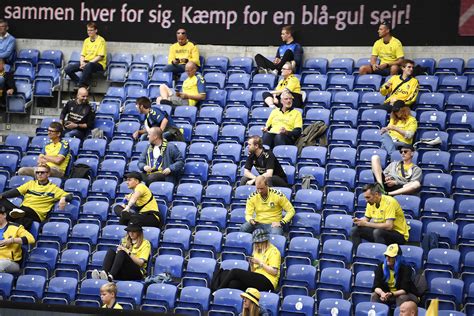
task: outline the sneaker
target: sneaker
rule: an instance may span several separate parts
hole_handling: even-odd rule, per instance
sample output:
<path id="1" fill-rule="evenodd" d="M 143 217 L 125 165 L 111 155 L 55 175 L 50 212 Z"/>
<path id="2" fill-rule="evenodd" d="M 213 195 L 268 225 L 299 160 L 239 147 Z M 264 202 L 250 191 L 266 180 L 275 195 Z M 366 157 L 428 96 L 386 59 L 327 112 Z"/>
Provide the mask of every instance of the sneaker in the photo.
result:
<path id="1" fill-rule="evenodd" d="M 91 274 L 93 280 L 94 279 L 100 279 L 100 275 L 98 270 L 96 269 L 94 269 Z"/>
<path id="2" fill-rule="evenodd" d="M 258 73 L 261 74 L 268 74 L 268 70 L 262 67 L 259 67 Z"/>
<path id="3" fill-rule="evenodd" d="M 114 279 L 112 275 L 110 274 L 108 274 L 108 278 L 107 278 L 109 282 L 114 282 Z"/>
<path id="4" fill-rule="evenodd" d="M 108 280 L 108 273 L 107 275 L 106 271 L 102 270 L 99 272 L 99 278 L 103 280 Z"/>
<path id="5" fill-rule="evenodd" d="M 269 71 L 269 74 L 275 74 L 273 75 L 278 76 L 278 70 L 276 69 Z"/>
<path id="6" fill-rule="evenodd" d="M 12 209 L 12 211 L 10 211 L 9 215 L 14 219 L 21 218 L 25 216 L 25 212 L 21 209 L 16 208 Z"/>

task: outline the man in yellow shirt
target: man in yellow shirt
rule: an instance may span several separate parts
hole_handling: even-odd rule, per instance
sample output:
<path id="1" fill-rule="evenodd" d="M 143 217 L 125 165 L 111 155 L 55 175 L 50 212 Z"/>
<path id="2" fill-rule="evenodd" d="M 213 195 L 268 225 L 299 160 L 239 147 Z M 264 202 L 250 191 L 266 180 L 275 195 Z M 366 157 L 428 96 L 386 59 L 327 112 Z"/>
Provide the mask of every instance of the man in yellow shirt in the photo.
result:
<path id="1" fill-rule="evenodd" d="M 205 100 L 206 96 L 205 83 L 203 76 L 201 74 L 197 74 L 197 66 L 194 62 L 190 61 L 186 63 L 185 70 L 189 77 L 183 82 L 181 92 L 175 91 L 169 87 L 165 84 L 160 84 L 160 97 L 157 97 L 156 103 L 162 103 L 172 105 L 188 105 L 197 106 L 199 102 Z"/>
<path id="2" fill-rule="evenodd" d="M 80 87 L 88 88 L 90 84 L 90 79 L 93 73 L 105 70 L 107 61 L 106 40 L 96 33 L 98 32 L 97 25 L 93 22 L 89 22 L 87 25 L 87 32 L 89 37 L 84 40 L 80 58 L 80 63 L 70 63 L 65 69 L 65 73 Z M 82 70 L 82 75 L 80 79 L 75 73 Z"/>
<path id="3" fill-rule="evenodd" d="M 168 59 L 168 65 L 164 66 L 163 72 L 171 72 L 176 76 L 180 74 L 185 71 L 185 66 L 190 60 L 194 63 L 199 67 L 200 66 L 199 53 L 198 48 L 196 44 L 188 40 L 187 34 L 186 30 L 181 28 L 176 33 L 177 38 L 177 42 L 171 45 L 169 50 Z"/>
<path id="4" fill-rule="evenodd" d="M 142 175 L 137 172 L 129 172 L 126 176 L 127 185 L 129 189 L 133 190 L 131 194 L 126 195 L 122 203 L 117 204 L 113 207 L 115 212 L 120 218 L 119 224 L 123 225 L 128 225 L 131 220 L 141 226 L 160 227 L 160 221 L 157 202 L 149 188 L 142 182 Z"/>
<path id="5" fill-rule="evenodd" d="M 285 89 L 289 90 L 293 97 L 293 107 L 301 108 L 303 107 L 303 103 L 301 91 L 301 87 L 299 79 L 293 74 L 293 69 L 291 63 L 287 61 L 283 66 L 281 70 L 283 78 L 279 81 L 277 86 L 274 91 L 267 92 L 263 92 L 262 96 L 266 105 L 272 108 L 276 107 L 280 107 L 280 96 Z"/>
<path id="6" fill-rule="evenodd" d="M 361 218 L 354 218 L 353 222 L 355 225 L 352 229 L 351 237 L 353 244 L 353 250 L 355 253 L 362 239 L 372 242 L 388 245 L 395 243 L 398 244 L 404 244 L 408 241 L 409 235 L 409 229 L 402 208 L 396 199 L 387 195 L 382 195 L 380 184 L 368 184 L 363 187 L 363 193 L 367 203 L 365 216 Z"/>
<path id="7" fill-rule="evenodd" d="M 375 42 L 373 47 L 370 61 L 370 65 L 364 65 L 360 67 L 359 72 L 360 75 L 369 74 L 378 74 L 384 76 L 399 74 L 401 63 L 404 57 L 403 47 L 401 42 L 396 38 L 391 35 L 390 24 L 384 21 L 379 25 L 378 32 L 379 39 Z M 380 58 L 380 64 L 377 64 L 377 58 Z"/>
<path id="8" fill-rule="evenodd" d="M 382 85 L 380 89 L 380 93 L 385 96 L 389 95 L 388 96 L 382 105 L 377 106 L 373 107 L 376 108 L 383 109 L 390 113 L 392 109 L 394 103 L 399 100 L 403 101 L 408 106 L 410 106 L 416 101 L 419 89 L 419 84 L 417 79 L 413 76 L 413 72 L 415 64 L 414 61 L 408 59 L 404 59 L 401 65 L 403 71 L 401 75 L 395 75 L 390 78 L 387 82 Z"/>
<path id="9" fill-rule="evenodd" d="M 246 222 L 240 226 L 240 231 L 251 233 L 259 227 L 272 234 L 276 234 L 283 235 L 283 226 L 290 222 L 295 213 L 295 210 L 293 206 L 283 193 L 278 190 L 268 187 L 267 179 L 263 176 L 258 176 L 255 181 L 256 187 L 256 192 L 252 193 L 247 199 L 245 215 Z M 282 212 L 284 209 L 286 212 L 284 218 Z"/>
<path id="10" fill-rule="evenodd" d="M 296 141 L 301 134 L 303 125 L 302 115 L 300 111 L 293 108 L 293 96 L 290 91 L 285 89 L 282 93 L 280 98 L 282 106 L 281 108 L 276 108 L 271 112 L 264 128 L 262 128 L 264 133 L 262 138 L 263 144 L 272 148 L 279 145 L 294 145 Z"/>
<path id="11" fill-rule="evenodd" d="M 9 213 L 7 219 L 23 225 L 26 229 L 30 228 L 33 221 L 39 222 L 43 222 L 52 208 L 55 202 L 59 201 L 58 207 L 59 211 L 64 209 L 68 201 L 72 200 L 72 195 L 64 191 L 49 180 L 50 168 L 47 164 L 40 164 L 35 168 L 36 179 L 27 182 L 17 188 L 10 190 L 0 194 L 0 206 L 3 206 Z M 18 197 L 23 195 L 23 202 L 19 208 L 8 200 L 8 198 Z"/>
<path id="12" fill-rule="evenodd" d="M 68 142 L 62 139 L 63 128 L 61 123 L 57 122 L 52 122 L 48 128 L 48 136 L 50 140 L 43 148 L 38 158 L 38 164 L 47 164 L 50 168 L 51 177 L 57 177 L 62 178 L 65 174 L 70 158 L 70 148 Z M 27 175 L 33 177 L 35 176 L 35 167 L 23 167 L 18 170 L 18 175 Z"/>

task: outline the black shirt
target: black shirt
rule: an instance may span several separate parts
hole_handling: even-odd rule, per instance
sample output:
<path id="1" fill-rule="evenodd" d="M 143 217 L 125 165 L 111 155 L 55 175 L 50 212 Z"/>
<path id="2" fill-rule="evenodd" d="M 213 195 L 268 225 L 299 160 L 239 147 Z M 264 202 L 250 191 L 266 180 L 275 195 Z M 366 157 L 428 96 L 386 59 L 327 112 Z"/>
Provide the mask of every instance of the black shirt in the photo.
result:
<path id="1" fill-rule="evenodd" d="M 244 168 L 251 171 L 254 165 L 257 171 L 261 175 L 265 173 L 269 169 L 273 169 L 273 176 L 278 176 L 287 181 L 286 175 L 282 167 L 277 159 L 271 150 L 264 149 L 258 157 L 254 154 L 250 154 L 247 159 Z"/>
<path id="2" fill-rule="evenodd" d="M 89 103 L 77 104 L 76 100 L 70 100 L 65 106 L 62 111 L 59 118 L 65 122 L 68 121 L 79 124 L 87 123 L 87 129 L 92 129 L 94 125 L 95 113 L 93 109 Z"/>

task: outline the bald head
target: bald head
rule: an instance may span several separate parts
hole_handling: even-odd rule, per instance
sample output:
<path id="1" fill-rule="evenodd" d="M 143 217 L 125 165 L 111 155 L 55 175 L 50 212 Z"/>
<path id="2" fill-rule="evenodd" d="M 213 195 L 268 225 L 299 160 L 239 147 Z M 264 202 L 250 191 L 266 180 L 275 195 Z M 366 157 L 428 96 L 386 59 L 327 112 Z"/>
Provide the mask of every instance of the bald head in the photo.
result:
<path id="1" fill-rule="evenodd" d="M 161 128 L 157 127 L 153 127 L 149 129 L 148 134 L 148 138 L 150 143 L 154 145 L 161 145 L 162 141 L 163 141 L 162 132 Z"/>
<path id="2" fill-rule="evenodd" d="M 418 314 L 418 307 L 416 303 L 412 301 L 406 301 L 400 305 L 400 316 L 417 316 Z"/>
<path id="3" fill-rule="evenodd" d="M 80 89 L 79 87 L 76 97 L 77 103 L 80 104 L 86 103 L 88 99 L 88 90 L 86 88 L 82 87 Z"/>
<path id="4" fill-rule="evenodd" d="M 196 73 L 198 67 L 197 66 L 194 62 L 190 61 L 188 61 L 185 66 L 185 71 L 188 75 L 188 77 L 193 77 Z"/>
<path id="5" fill-rule="evenodd" d="M 257 192 L 264 198 L 266 198 L 268 194 L 268 184 L 267 180 L 265 176 L 264 176 L 261 175 L 256 177 L 255 184 Z"/>

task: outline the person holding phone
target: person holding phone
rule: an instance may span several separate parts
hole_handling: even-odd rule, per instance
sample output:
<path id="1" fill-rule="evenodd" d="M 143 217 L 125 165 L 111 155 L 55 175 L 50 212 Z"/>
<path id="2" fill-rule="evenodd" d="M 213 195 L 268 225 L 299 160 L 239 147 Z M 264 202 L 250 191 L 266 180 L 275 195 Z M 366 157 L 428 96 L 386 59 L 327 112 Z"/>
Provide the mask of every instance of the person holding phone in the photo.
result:
<path id="1" fill-rule="evenodd" d="M 199 67 L 200 66 L 199 53 L 198 46 L 193 42 L 188 39 L 187 32 L 184 28 L 179 28 L 176 33 L 177 42 L 171 45 L 169 50 L 168 59 L 168 64 L 163 68 L 163 72 L 172 72 L 176 77 L 185 71 L 185 65 L 190 61 L 194 63 Z"/>

